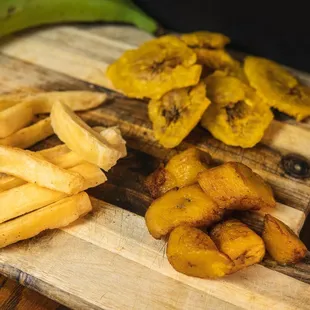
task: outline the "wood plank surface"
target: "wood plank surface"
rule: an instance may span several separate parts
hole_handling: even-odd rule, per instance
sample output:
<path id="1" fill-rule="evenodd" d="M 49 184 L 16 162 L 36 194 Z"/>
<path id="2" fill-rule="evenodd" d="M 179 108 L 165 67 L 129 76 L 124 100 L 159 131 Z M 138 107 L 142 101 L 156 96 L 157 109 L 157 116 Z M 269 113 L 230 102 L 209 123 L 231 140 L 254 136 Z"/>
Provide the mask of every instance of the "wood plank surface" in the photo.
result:
<path id="1" fill-rule="evenodd" d="M 250 150 L 227 146 L 213 138 L 207 131 L 197 127 L 176 150 L 165 150 L 155 141 L 147 115 L 147 104 L 140 100 L 128 99 L 115 91 L 104 75 L 106 67 L 125 50 L 134 47 L 151 37 L 147 34 L 127 26 L 92 27 L 88 26 L 63 26 L 49 28 L 13 36 L 0 46 L 0 92 L 7 92 L 30 87 L 51 90 L 91 89 L 108 92 L 110 100 L 97 109 L 82 113 L 82 117 L 91 125 L 119 126 L 128 143 L 129 151 L 128 157 L 120 161 L 108 174 L 108 183 L 89 191 L 95 208 L 94 212 L 70 227 L 59 231 L 47 232 L 28 241 L 21 242 L 0 251 L 0 272 L 41 293 L 70 307 L 78 309 L 207 309 L 309 309 L 310 258 L 294 266 L 278 266 L 268 258 L 260 265 L 253 266 L 224 279 L 214 281 L 191 278 L 178 273 L 172 269 L 165 256 L 165 242 L 152 239 L 148 233 L 142 217 L 152 200 L 144 188 L 144 178 L 157 167 L 161 161 L 167 160 L 178 151 L 193 145 L 211 154 L 214 164 L 230 161 L 240 161 L 251 167 L 272 185 L 278 204 L 273 213 L 298 233 L 310 210 L 310 178 L 293 175 L 282 163 L 288 155 L 295 154 L 302 156 L 303 164 L 307 165 L 310 158 L 309 143 L 310 129 L 307 123 L 297 123 L 289 119 L 273 121 L 260 144 Z M 257 231 L 261 230 L 263 213 L 246 212 L 241 218 Z M 53 137 L 38 145 L 34 149 L 46 148 L 60 142 Z M 303 73 L 302 79 L 308 82 L 310 78 Z"/>
<path id="2" fill-rule="evenodd" d="M 22 286 L 17 282 L 0 275 L 0 309 L 5 310 L 25 310 L 29 309 L 34 310 L 66 310 L 67 308 L 48 298 L 34 291 L 29 289 Z"/>
<path id="3" fill-rule="evenodd" d="M 188 277 L 177 272 L 170 266 L 164 254 L 165 241 L 154 240 L 148 233 L 142 217 L 95 199 L 92 199 L 95 211 L 70 227 L 63 229 L 63 232 L 57 231 L 47 233 L 40 237 L 7 248 L 0 258 L 0 270 L 4 273 L 12 274 L 12 269 L 7 270 L 5 266 L 10 265 L 14 270 L 15 275 L 21 283 L 42 291 L 43 294 L 50 294 L 52 287 L 56 287 L 60 291 L 55 300 L 61 301 L 66 298 L 67 306 L 77 300 L 79 304 L 72 304 L 76 309 L 86 307 L 98 309 L 104 305 L 109 309 L 140 309 L 147 306 L 151 309 L 181 308 L 186 309 L 202 309 L 213 303 L 220 309 L 230 309 L 232 304 L 238 307 L 247 308 L 250 302 L 253 309 L 265 309 L 272 304 L 274 309 L 307 309 L 310 298 L 310 287 L 306 284 L 258 265 L 249 268 L 224 279 L 215 281 Z M 182 288 L 189 290 L 186 294 L 182 294 Z M 194 304 L 192 301 L 192 293 L 196 296 Z M 275 287 L 275 283 L 282 284 Z"/>

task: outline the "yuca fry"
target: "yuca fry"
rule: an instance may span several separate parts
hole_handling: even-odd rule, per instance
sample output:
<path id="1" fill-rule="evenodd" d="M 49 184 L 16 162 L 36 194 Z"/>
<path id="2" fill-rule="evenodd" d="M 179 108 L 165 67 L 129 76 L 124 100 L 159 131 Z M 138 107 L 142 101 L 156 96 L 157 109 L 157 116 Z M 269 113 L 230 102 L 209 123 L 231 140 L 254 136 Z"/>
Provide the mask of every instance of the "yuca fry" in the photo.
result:
<path id="1" fill-rule="evenodd" d="M 47 149 L 44 149 L 37 152 L 41 154 L 41 155 L 45 157 L 45 159 L 49 160 L 54 158 L 55 157 L 61 156 L 70 152 L 72 151 L 64 144 L 61 144 Z"/>
<path id="2" fill-rule="evenodd" d="M 21 88 L 17 91 L 8 93 L 2 93 L 0 96 L 0 111 L 7 109 L 17 104 L 22 102 L 31 95 L 32 95 L 41 91 L 40 90 L 35 88 L 31 88 L 25 87 L 27 88 Z"/>
<path id="3" fill-rule="evenodd" d="M 35 236 L 44 230 L 58 228 L 66 226 L 92 210 L 92 206 L 89 197 L 85 192 L 78 193 L 80 194 L 65 198 L 55 203 L 17 218 L 13 220 L 0 224 L 0 249 L 6 246 Z"/>
<path id="4" fill-rule="evenodd" d="M 122 157 L 126 157 L 127 155 L 126 142 L 122 137 L 121 133 L 118 127 L 117 126 L 113 127 L 109 127 L 107 128 L 100 126 L 96 126 L 98 127 L 93 127 L 93 130 L 100 133 L 101 136 L 105 138 L 110 145 L 117 150 L 122 153 Z"/>
<path id="5" fill-rule="evenodd" d="M 70 151 L 66 153 L 58 156 L 51 156 L 50 154 L 46 155 L 47 154 L 41 154 L 39 151 L 38 153 L 42 155 L 48 161 L 55 165 L 65 169 L 70 168 L 84 162 L 83 158 L 74 152 Z"/>
<path id="6" fill-rule="evenodd" d="M 83 160 L 80 156 L 68 149 L 66 145 L 61 145 L 54 147 L 40 151 L 35 153 L 40 155 L 53 164 L 65 169 L 67 169 L 77 165 L 83 162 Z M 0 174 L 0 193 L 6 190 L 22 185 L 27 182 L 19 178 L 9 175 L 4 174 Z"/>
<path id="7" fill-rule="evenodd" d="M 38 142 L 43 140 L 50 136 L 54 133 L 51 123 L 50 118 L 46 118 L 34 124 L 24 128 L 4 138 L 0 139 L 0 145 L 5 145 L 14 147 L 18 147 L 24 149 L 28 148 L 32 146 Z"/>
<path id="8" fill-rule="evenodd" d="M 26 102 L 22 102 L 24 103 L 17 104 L 11 107 L 0 112 L 0 138 L 4 138 L 10 135 L 31 123 L 34 117 L 33 110 L 31 106 Z"/>
<path id="9" fill-rule="evenodd" d="M 48 149 L 37 152 L 45 157 L 44 158 L 54 164 L 63 168 L 69 168 L 74 166 L 83 161 L 83 158 L 76 153 L 72 151 L 64 144 Z M 121 152 L 124 157 L 127 155 L 126 145 L 126 141 L 123 139 L 119 130 L 117 127 L 113 127 L 107 128 L 98 126 L 93 128 L 95 130 L 100 133 L 101 136 L 105 138 L 108 142 Z"/>
<path id="10" fill-rule="evenodd" d="M 46 113 L 50 113 L 54 103 L 58 101 L 70 107 L 74 111 L 81 111 L 91 109 L 96 107 L 103 103 L 107 98 L 107 94 L 99 92 L 83 91 L 63 91 L 61 92 L 48 92 L 35 94 L 27 100 L 33 105 L 34 113 L 37 114 Z"/>
<path id="11" fill-rule="evenodd" d="M 116 164 L 117 160 L 122 157 L 121 152 L 111 146 L 106 139 L 90 127 L 83 121 L 67 106 L 58 101 L 53 106 L 51 116 L 52 126 L 59 139 L 63 141 L 68 147 L 89 162 L 97 165 L 101 168 L 107 171 Z"/>
<path id="12" fill-rule="evenodd" d="M 11 94 L 4 94 L 0 95 L 0 111 L 8 108 L 20 103 L 24 102 L 28 102 L 33 109 L 34 114 L 50 113 L 54 102 L 59 101 L 69 106 L 72 110 L 77 111 L 81 111 L 91 109 L 96 107 L 103 103 L 107 99 L 107 95 L 105 93 L 86 91 L 68 91 L 48 92 L 28 91 L 29 90 Z"/>
<path id="13" fill-rule="evenodd" d="M 2 192 L 18 186 L 22 185 L 26 183 L 25 181 L 21 179 L 10 175 L 2 174 L 0 176 L 0 193 Z"/>
<path id="14" fill-rule="evenodd" d="M 52 190 L 33 184 L 28 183 L 28 184 L 13 188 L 4 192 L 0 193 L 0 223 L 17 217 L 43 207 L 55 202 L 68 196 L 64 193 Z M 70 168 L 70 171 L 74 171 L 81 174 L 85 180 L 82 190 L 86 190 L 103 183 L 107 180 L 105 174 L 95 165 L 87 163 L 84 163 L 77 166 Z"/>
<path id="15" fill-rule="evenodd" d="M 63 144 L 51 148 L 36 152 L 43 156 L 47 160 L 53 164 L 65 169 L 70 168 L 83 162 L 83 158 L 74 152 L 69 149 L 65 144 Z M 126 148 L 126 142 L 122 137 L 117 127 L 106 128 L 104 127 L 95 127 L 94 129 L 100 133 L 109 143 L 113 145 L 121 152 L 124 157 L 127 153 Z M 23 180 L 13 176 L 2 174 L 0 174 L 0 192 L 22 185 L 27 182 Z"/>
<path id="16" fill-rule="evenodd" d="M 66 170 L 57 166 L 42 158 L 38 157 L 36 153 L 6 146 L 0 146 L 0 172 L 15 176 L 31 183 L 35 183 L 41 186 L 67 193 L 68 194 L 74 194 L 80 192 L 83 187 L 84 179 L 80 174 Z"/>

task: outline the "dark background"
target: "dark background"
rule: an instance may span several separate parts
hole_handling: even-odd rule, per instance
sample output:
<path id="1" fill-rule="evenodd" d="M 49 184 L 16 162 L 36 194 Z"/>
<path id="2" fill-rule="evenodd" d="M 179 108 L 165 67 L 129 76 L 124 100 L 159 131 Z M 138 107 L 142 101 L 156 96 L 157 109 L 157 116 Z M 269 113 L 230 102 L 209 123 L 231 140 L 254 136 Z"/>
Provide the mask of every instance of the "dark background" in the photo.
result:
<path id="1" fill-rule="evenodd" d="M 134 0 L 146 13 L 155 18 L 164 28 L 181 32 L 188 32 L 200 30 L 206 30 L 220 32 L 230 37 L 232 41 L 230 47 L 237 50 L 269 58 L 289 66 L 305 71 L 310 72 L 310 11 L 308 2 L 299 0 L 286 2 L 282 1 L 269 1 L 263 0 L 254 1 L 194 0 L 184 1 L 172 0 Z"/>

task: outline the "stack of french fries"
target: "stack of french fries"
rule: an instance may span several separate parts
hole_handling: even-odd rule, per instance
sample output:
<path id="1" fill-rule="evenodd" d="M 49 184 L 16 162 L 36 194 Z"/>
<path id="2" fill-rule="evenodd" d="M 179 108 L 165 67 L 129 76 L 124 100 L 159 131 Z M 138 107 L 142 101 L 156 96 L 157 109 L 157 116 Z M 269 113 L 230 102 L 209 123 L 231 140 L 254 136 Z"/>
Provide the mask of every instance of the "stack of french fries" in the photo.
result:
<path id="1" fill-rule="evenodd" d="M 85 91 L 42 92 L 34 89 L 27 89 L 27 91 L 23 91 L 11 94 L 6 94 L 0 95 L 0 145 L 4 145 L 22 148 L 28 148 L 38 142 L 50 136 L 54 133 L 51 125 L 51 121 L 49 117 L 43 119 L 36 122 L 37 115 L 50 113 L 54 102 L 59 101 L 68 106 L 74 111 L 82 111 L 97 107 L 105 101 L 107 97 L 104 93 Z"/>
<path id="2" fill-rule="evenodd" d="M 99 127 L 91 128 L 76 115 L 72 110 L 84 110 L 96 107 L 106 99 L 106 95 L 101 93 L 77 91 L 70 92 L 60 92 L 40 93 L 5 95 L 0 96 L 0 248 L 22 240 L 30 238 L 47 229 L 64 227 L 89 212 L 92 208 L 91 202 L 85 190 L 106 182 L 106 177 L 102 169 L 107 171 L 116 164 L 117 160 L 127 155 L 126 144 L 117 128 L 107 128 Z M 53 134 L 55 132 L 64 144 L 48 149 L 37 152 L 32 152 L 24 149 Z M 36 115 L 43 113 L 50 113 L 50 117 L 44 119 L 27 127 L 34 119 Z"/>

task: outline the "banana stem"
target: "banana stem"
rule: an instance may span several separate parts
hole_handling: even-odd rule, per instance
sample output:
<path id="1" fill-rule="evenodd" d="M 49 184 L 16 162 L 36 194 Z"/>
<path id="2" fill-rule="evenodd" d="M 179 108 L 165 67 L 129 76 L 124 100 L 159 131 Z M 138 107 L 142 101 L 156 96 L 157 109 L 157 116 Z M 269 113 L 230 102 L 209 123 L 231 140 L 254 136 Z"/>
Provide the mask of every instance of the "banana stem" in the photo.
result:
<path id="1" fill-rule="evenodd" d="M 0 37 L 4 36 L 23 29 L 40 25 L 67 22 L 94 22 L 98 21 L 113 22 L 120 22 L 131 23 L 135 25 L 139 28 L 152 33 L 157 29 L 157 25 L 155 21 L 146 15 L 129 0 L 41 0 L 0 0 Z"/>

